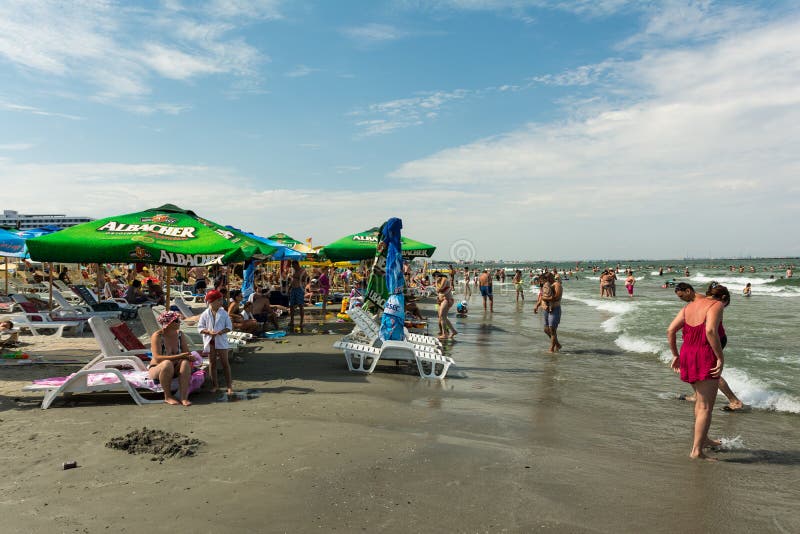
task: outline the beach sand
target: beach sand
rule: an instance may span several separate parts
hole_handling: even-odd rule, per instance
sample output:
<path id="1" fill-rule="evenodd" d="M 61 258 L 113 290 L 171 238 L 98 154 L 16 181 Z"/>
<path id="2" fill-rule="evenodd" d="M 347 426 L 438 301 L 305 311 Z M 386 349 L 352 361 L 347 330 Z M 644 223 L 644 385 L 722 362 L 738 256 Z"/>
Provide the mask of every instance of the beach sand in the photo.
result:
<path id="1" fill-rule="evenodd" d="M 479 365 L 463 363 L 442 382 L 420 379 L 415 370 L 384 363 L 369 377 L 348 372 L 342 354 L 331 346 L 347 325 L 324 325 L 340 332 L 288 336 L 285 343 L 259 341 L 250 345 L 233 369 L 235 390 L 248 392 L 252 399 L 222 403 L 208 390 L 192 395 L 192 408 L 157 405 L 136 406 L 126 394 L 79 396 L 40 411 L 41 395 L 20 391 L 31 379 L 70 373 L 77 365 L 29 365 L 0 368 L 0 470 L 0 502 L 5 532 L 376 532 L 798 532 L 798 458 L 790 452 L 767 461 L 733 464 L 690 462 L 687 458 L 691 415 L 684 403 L 669 403 L 666 419 L 674 419 L 674 431 L 657 443 L 636 441 L 634 437 L 663 416 L 644 405 L 618 410 L 632 399 L 598 398 L 586 377 L 591 370 L 573 358 L 543 355 L 526 392 L 504 391 L 504 384 L 482 378 Z M 160 462 L 105 447 L 106 441 L 144 427 L 179 433 L 204 441 L 195 457 L 167 458 Z M 72 357 L 87 361 L 98 352 L 92 338 L 66 339 L 23 347 L 34 354 L 51 358 Z M 768 433 L 774 418 L 752 418 L 753 431 Z M 62 462 L 75 460 L 79 467 L 63 471 Z"/>

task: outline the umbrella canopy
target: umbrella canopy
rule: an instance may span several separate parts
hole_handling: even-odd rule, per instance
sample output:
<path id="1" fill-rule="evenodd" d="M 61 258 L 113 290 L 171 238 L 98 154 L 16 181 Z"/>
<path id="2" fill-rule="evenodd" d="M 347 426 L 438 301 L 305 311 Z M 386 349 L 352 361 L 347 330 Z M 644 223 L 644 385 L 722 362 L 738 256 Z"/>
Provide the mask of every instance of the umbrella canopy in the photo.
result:
<path id="1" fill-rule="evenodd" d="M 375 257 L 378 243 L 381 238 L 379 228 L 373 228 L 362 232 L 346 236 L 322 248 L 319 254 L 333 261 L 370 259 Z M 420 242 L 406 237 L 401 237 L 401 251 L 403 258 L 426 257 L 431 257 L 436 250 L 435 246 Z"/>
<path id="2" fill-rule="evenodd" d="M 25 239 L 29 239 L 40 236 L 49 234 L 60 230 L 63 228 L 53 225 L 46 225 L 46 226 L 23 230 L 20 230 L 13 233 Z"/>
<path id="3" fill-rule="evenodd" d="M 290 247 L 293 247 L 298 244 L 302 244 L 302 242 L 295 239 L 282 232 L 280 232 L 267 237 L 267 239 L 273 240 Z"/>
<path id="4" fill-rule="evenodd" d="M 23 258 L 27 255 L 26 242 L 24 238 L 20 237 L 15 233 L 0 229 L 0 256 Z"/>
<path id="5" fill-rule="evenodd" d="M 265 257 L 275 252 L 276 248 L 248 237 L 242 233 L 197 216 L 193 211 L 183 209 L 171 204 L 166 204 L 160 207 L 83 223 L 51 234 L 28 240 L 27 244 L 32 258 L 37 260 L 67 263 L 104 263 L 133 262 L 180 266 L 191 266 L 230 263 L 260 256 Z"/>
<path id="6" fill-rule="evenodd" d="M 305 254 L 277 241 L 259 236 L 255 234 L 241 230 L 231 226 L 227 227 L 240 232 L 252 239 L 276 248 L 276 251 L 271 255 L 271 259 L 276 260 L 300 260 L 304 258 Z"/>

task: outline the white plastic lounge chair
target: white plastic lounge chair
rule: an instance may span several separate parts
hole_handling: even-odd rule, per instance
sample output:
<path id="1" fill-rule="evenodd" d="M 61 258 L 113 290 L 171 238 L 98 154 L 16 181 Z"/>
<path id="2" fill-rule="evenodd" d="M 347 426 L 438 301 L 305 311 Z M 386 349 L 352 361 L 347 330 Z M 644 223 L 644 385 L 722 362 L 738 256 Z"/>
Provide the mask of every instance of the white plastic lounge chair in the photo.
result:
<path id="1" fill-rule="evenodd" d="M 40 313 L 18 313 L 7 316 L 9 320 L 13 322 L 16 327 L 29 330 L 33 336 L 43 336 L 48 335 L 44 331 L 54 330 L 53 335 L 58 337 L 62 337 L 65 329 L 69 328 L 77 332 L 78 330 L 82 331 L 85 322 L 77 321 L 52 321 L 48 315 Z"/>
<path id="2" fill-rule="evenodd" d="M 55 289 L 53 291 L 53 299 L 59 306 L 54 310 L 59 313 L 81 317 L 82 316 L 87 318 L 91 317 L 114 318 L 119 318 L 121 314 L 121 311 L 95 311 L 91 309 L 91 307 L 83 305 L 75 305 L 67 301 L 59 291 Z"/>
<path id="3" fill-rule="evenodd" d="M 136 357 L 118 357 L 110 358 L 100 355 L 77 372 L 69 376 L 37 381 L 33 384 L 23 387 L 23 391 L 41 391 L 45 393 L 41 408 L 46 410 L 61 393 L 66 396 L 76 393 L 117 392 L 127 392 L 138 405 L 157 403 L 163 403 L 163 399 L 154 400 L 143 398 L 136 388 L 148 389 L 153 392 L 163 393 L 162 387 L 149 378 L 147 369 L 143 362 Z M 191 376 L 189 392 L 199 389 L 205 379 L 203 371 L 194 371 Z M 178 378 L 170 384 L 173 391 L 178 390 Z"/>
<path id="4" fill-rule="evenodd" d="M 75 293 L 80 296 L 81 300 L 94 311 L 106 311 L 101 308 L 108 308 L 116 311 L 118 308 L 120 312 L 120 317 L 124 320 L 135 318 L 138 308 L 142 306 L 147 306 L 150 304 L 130 304 L 125 298 L 117 297 L 100 300 L 92 288 L 86 285 L 75 285 L 73 288 Z"/>
<path id="5" fill-rule="evenodd" d="M 25 315 L 28 321 L 37 323 L 36 327 L 41 323 L 65 323 L 65 328 L 76 334 L 81 334 L 84 330 L 88 318 L 75 315 L 60 314 L 54 311 L 49 313 L 45 311 L 40 311 L 33 302 L 28 301 L 24 295 L 17 294 L 12 297 L 22 315 Z"/>
<path id="6" fill-rule="evenodd" d="M 347 314 L 353 321 L 358 328 L 369 341 L 371 345 L 380 337 L 380 326 L 370 314 L 361 307 L 353 307 L 348 310 Z M 442 350 L 442 345 L 439 339 L 434 337 L 421 334 L 410 333 L 408 329 L 404 328 L 405 340 L 418 345 L 423 345 L 433 347 L 440 353 Z"/>
<path id="7" fill-rule="evenodd" d="M 146 338 L 150 339 L 151 335 L 161 329 L 157 321 L 157 313 L 152 307 L 141 307 L 137 312 L 138 316 L 141 321 L 146 333 Z"/>
<path id="8" fill-rule="evenodd" d="M 102 356 L 108 357 L 129 356 L 143 356 L 150 353 L 148 348 L 128 350 L 123 347 L 114 336 L 108 324 L 100 317 L 95 316 L 89 319 L 89 325 L 100 348 Z"/>
<path id="9" fill-rule="evenodd" d="M 418 345 L 403 341 L 383 341 L 379 347 L 353 341 L 340 340 L 334 343 L 334 347 L 343 350 L 349 370 L 355 372 L 372 373 L 376 367 L 379 360 L 412 361 L 416 362 L 420 376 L 424 378 L 444 379 L 450 366 L 454 363 L 453 359 L 436 352 L 420 350 Z"/>
<path id="10" fill-rule="evenodd" d="M 175 297 L 172 302 L 179 310 L 182 315 L 183 315 L 185 320 L 187 320 L 192 317 L 194 317 L 201 314 L 203 310 L 199 311 L 195 310 L 191 307 L 188 304 L 182 297 Z"/>
<path id="11" fill-rule="evenodd" d="M 64 297 L 69 301 L 74 304 L 80 304 L 82 300 L 66 283 L 58 279 L 54 279 L 53 282 L 54 287 L 59 290 Z"/>

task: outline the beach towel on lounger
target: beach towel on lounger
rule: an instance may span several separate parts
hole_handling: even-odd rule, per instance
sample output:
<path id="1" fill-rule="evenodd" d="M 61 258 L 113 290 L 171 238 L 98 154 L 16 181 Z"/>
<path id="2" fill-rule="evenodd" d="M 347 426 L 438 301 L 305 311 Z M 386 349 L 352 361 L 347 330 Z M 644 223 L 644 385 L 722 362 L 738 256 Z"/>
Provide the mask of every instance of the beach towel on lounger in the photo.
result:
<path id="1" fill-rule="evenodd" d="M 122 371 L 123 377 L 134 387 L 138 389 L 146 389 L 155 392 L 163 392 L 162 386 L 150 378 L 147 371 Z M 97 373 L 88 376 L 88 386 L 94 386 L 105 384 L 114 384 L 119 382 L 118 377 L 112 373 Z M 203 385 L 205 378 L 204 372 L 201 369 L 193 372 L 190 378 L 189 389 L 189 393 L 196 391 Z M 64 377 L 57 377 L 34 380 L 34 384 L 41 386 L 61 387 L 72 375 Z M 173 391 L 177 391 L 179 387 L 178 378 L 174 378 L 171 385 Z"/>

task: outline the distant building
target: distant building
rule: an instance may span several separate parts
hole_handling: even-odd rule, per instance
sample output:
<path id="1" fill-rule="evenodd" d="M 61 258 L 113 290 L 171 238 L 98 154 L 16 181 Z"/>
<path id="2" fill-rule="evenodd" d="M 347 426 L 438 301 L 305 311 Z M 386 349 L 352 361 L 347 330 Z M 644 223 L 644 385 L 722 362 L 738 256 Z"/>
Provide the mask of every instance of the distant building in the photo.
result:
<path id="1" fill-rule="evenodd" d="M 87 217 L 69 216 L 61 214 L 21 214 L 16 211 L 10 210 L 4 210 L 1 218 L 0 216 L 0 226 L 14 228 L 22 230 L 41 227 L 49 225 L 57 226 L 61 228 L 67 228 L 81 223 L 88 222 L 95 219 Z"/>

